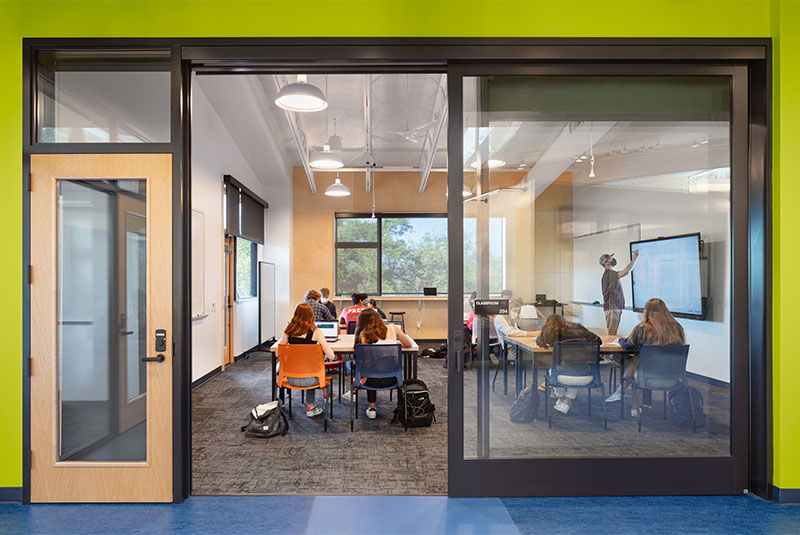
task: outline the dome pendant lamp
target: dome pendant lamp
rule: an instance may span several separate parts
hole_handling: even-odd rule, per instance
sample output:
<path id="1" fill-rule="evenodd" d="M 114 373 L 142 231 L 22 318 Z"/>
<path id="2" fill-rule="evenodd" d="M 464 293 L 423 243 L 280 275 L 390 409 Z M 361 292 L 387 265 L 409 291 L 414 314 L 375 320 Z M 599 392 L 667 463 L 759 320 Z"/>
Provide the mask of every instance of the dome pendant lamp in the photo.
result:
<path id="1" fill-rule="evenodd" d="M 325 196 L 339 197 L 343 197 L 352 195 L 349 189 L 346 185 L 341 183 L 339 176 L 337 171 L 337 175 L 334 183 L 328 186 L 325 191 Z"/>
<path id="2" fill-rule="evenodd" d="M 314 85 L 307 82 L 307 75 L 298 75 L 296 82 L 285 85 L 279 92 L 275 102 L 277 106 L 288 111 L 301 112 L 307 112 L 320 111 L 326 108 L 328 104 L 326 98 L 321 89 Z"/>

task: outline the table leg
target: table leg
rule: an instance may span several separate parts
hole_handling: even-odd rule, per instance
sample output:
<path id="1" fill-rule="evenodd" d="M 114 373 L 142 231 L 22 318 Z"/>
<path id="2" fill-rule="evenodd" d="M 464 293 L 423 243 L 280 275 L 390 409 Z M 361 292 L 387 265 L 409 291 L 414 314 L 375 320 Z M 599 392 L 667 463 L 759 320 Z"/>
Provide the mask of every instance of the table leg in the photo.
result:
<path id="1" fill-rule="evenodd" d="M 412 379 L 417 379 L 418 367 L 418 351 L 412 353 L 413 375 Z"/>
<path id="2" fill-rule="evenodd" d="M 537 370 L 535 364 L 535 360 L 532 360 L 532 381 L 533 379 L 532 387 L 534 395 L 538 397 L 538 375 Z M 539 404 L 537 403 L 534 407 L 534 420 L 538 419 L 538 410 Z M 548 393 L 545 389 L 545 403 L 549 402 Z M 534 356 L 531 358 L 535 359 L 535 355 L 531 354 Z"/>
<path id="3" fill-rule="evenodd" d="M 503 370 L 504 392 L 504 396 L 507 396 L 508 392 L 508 364 L 509 360 L 508 349 L 504 347 L 504 354 L 505 352 L 503 363 Z"/>
<path id="4" fill-rule="evenodd" d="M 516 346 L 515 380 L 515 399 L 518 398 L 521 390 L 523 362 L 524 354 L 523 350 L 520 346 Z"/>

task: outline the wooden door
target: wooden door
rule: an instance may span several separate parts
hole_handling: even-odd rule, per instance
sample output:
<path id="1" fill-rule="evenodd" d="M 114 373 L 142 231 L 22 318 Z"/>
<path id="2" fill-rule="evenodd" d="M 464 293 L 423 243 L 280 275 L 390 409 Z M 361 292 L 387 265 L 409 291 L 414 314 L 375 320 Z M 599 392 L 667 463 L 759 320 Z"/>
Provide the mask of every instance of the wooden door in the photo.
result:
<path id="1" fill-rule="evenodd" d="M 100 155 L 32 155 L 31 258 L 34 276 L 31 288 L 31 353 L 33 360 L 31 383 L 31 498 L 33 502 L 166 502 L 172 501 L 172 166 L 171 155 L 159 154 Z"/>
<path id="2" fill-rule="evenodd" d="M 235 293 L 235 238 L 232 236 L 226 236 L 225 241 L 225 331 L 224 364 L 226 365 L 234 363 L 233 344 L 233 320 Z"/>

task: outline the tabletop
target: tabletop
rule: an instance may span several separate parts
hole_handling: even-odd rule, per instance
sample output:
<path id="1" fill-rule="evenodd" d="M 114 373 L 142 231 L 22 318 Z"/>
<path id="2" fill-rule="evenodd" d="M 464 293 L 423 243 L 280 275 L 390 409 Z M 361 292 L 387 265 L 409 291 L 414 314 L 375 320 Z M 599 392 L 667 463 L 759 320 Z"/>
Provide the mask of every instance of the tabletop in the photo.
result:
<path id="1" fill-rule="evenodd" d="M 507 342 L 517 345 L 530 352 L 552 352 L 552 348 L 542 348 L 536 344 L 536 339 L 539 335 L 539 332 L 534 332 L 534 336 L 526 337 L 517 336 L 505 338 Z M 603 342 L 600 347 L 600 352 L 613 352 L 624 351 L 620 345 L 615 340 L 618 338 L 615 336 L 602 336 L 601 338 Z"/>
<path id="2" fill-rule="evenodd" d="M 332 343 L 328 342 L 329 345 L 334 352 L 335 353 L 352 353 L 354 350 L 355 335 L 351 334 L 340 334 L 338 341 Z M 415 352 L 419 351 L 419 347 L 415 340 L 411 339 L 412 343 L 412 346 L 408 348 L 403 348 L 403 352 Z M 277 342 L 272 345 L 270 349 L 273 353 L 277 352 L 278 346 Z"/>

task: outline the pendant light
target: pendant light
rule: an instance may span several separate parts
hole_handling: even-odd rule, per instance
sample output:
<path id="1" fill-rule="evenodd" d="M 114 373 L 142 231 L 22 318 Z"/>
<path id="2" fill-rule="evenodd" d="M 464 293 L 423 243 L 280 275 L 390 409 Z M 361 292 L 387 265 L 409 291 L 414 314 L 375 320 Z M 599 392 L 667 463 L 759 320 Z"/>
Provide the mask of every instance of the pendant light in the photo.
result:
<path id="1" fill-rule="evenodd" d="M 463 198 L 466 198 L 471 196 L 472 195 L 472 191 L 466 184 L 463 186 L 462 193 Z"/>
<path id="2" fill-rule="evenodd" d="M 506 163 L 505 161 L 498 159 L 490 159 L 487 161 L 487 165 L 490 169 L 504 166 Z M 478 165 L 478 161 L 474 161 L 469 165 L 473 168 L 477 169 Z"/>
<path id="3" fill-rule="evenodd" d="M 286 110 L 298 112 L 307 112 L 320 111 L 326 108 L 328 104 L 324 93 L 316 86 L 307 82 L 307 76 L 302 74 L 297 76 L 297 81 L 286 85 L 280 90 L 274 103 L 279 107 Z"/>
<path id="4" fill-rule="evenodd" d="M 331 141 L 338 144 L 339 148 L 341 147 L 341 140 L 334 134 L 329 140 L 327 135 L 328 123 L 328 112 L 326 109 L 325 118 L 325 135 L 326 141 L 321 151 L 314 151 L 311 156 L 309 164 L 313 168 L 330 170 L 342 168 L 344 165 L 342 158 L 335 148 L 332 151 Z M 327 91 L 327 75 L 326 77 L 326 93 Z"/>
<path id="5" fill-rule="evenodd" d="M 589 178 L 595 178 L 596 176 L 594 169 L 595 159 L 593 152 L 593 142 L 592 127 L 592 123 L 590 123 L 590 171 L 588 175 Z"/>
<path id="6" fill-rule="evenodd" d="M 349 189 L 346 185 L 341 183 L 338 172 L 334 183 L 328 186 L 325 191 L 325 196 L 339 197 L 343 197 L 352 195 Z"/>

